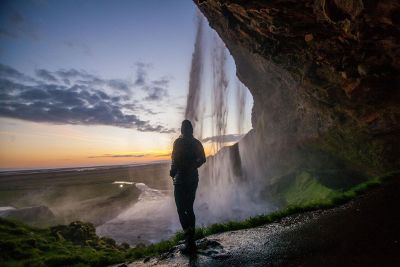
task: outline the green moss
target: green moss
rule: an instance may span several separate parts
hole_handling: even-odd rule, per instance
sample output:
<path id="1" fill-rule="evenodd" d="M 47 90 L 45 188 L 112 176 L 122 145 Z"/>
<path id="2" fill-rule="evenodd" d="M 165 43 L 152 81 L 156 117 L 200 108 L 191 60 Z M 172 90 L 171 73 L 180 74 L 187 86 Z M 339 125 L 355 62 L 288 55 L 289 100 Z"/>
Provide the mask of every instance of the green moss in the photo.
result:
<path id="1" fill-rule="evenodd" d="M 390 171 L 390 167 L 386 166 L 384 158 L 384 144 L 378 140 L 371 139 L 363 130 L 350 127 L 343 129 L 334 129 L 326 133 L 321 139 L 322 141 L 318 144 L 320 148 L 330 152 L 335 155 L 344 159 L 368 171 L 374 170 L 374 172 L 379 172 Z"/>
<path id="2" fill-rule="evenodd" d="M 301 172 L 296 178 L 294 182 L 288 187 L 284 193 L 285 199 L 288 205 L 308 205 L 321 202 L 331 198 L 335 195 L 335 191 L 323 185 L 309 173 L 307 172 Z"/>
<path id="3" fill-rule="evenodd" d="M 95 235 L 94 228 L 91 224 L 76 222 L 68 226 L 63 226 L 62 229 L 68 229 L 71 233 L 73 228 L 81 236 L 69 236 L 66 232 L 55 232 L 53 228 L 42 229 L 31 227 L 15 221 L 0 219 L 0 261 L 6 266 L 74 266 L 78 265 L 83 266 L 105 266 L 114 263 L 124 261 L 128 250 L 116 245 L 114 240 L 106 242 Z M 93 242 L 91 246 L 83 244 L 90 239 Z M 82 230 L 86 230 L 88 234 L 82 236 Z M 100 242 L 105 243 L 100 247 Z M 81 240 L 76 239 L 81 238 Z"/>

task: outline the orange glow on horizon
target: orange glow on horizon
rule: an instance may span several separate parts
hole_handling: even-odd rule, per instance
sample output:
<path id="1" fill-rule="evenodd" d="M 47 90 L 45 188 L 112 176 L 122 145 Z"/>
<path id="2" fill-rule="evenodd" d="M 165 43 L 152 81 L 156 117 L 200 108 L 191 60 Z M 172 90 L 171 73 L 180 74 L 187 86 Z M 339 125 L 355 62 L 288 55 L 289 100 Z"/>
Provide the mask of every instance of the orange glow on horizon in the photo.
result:
<path id="1" fill-rule="evenodd" d="M 170 160 L 173 143 L 178 136 L 173 134 L 169 135 L 157 133 L 144 133 L 135 131 L 131 129 L 121 129 L 113 127 L 91 126 L 50 125 L 7 119 L 1 119 L 2 128 L 0 130 L 0 169 L 33 169 L 113 165 L 121 165 Z M 206 156 L 215 155 L 215 148 L 211 142 L 203 143 Z"/>
<path id="2" fill-rule="evenodd" d="M 112 165 L 124 165 L 138 163 L 148 163 L 160 161 L 167 161 L 171 159 L 171 151 L 153 151 L 143 154 L 139 153 L 125 152 L 109 153 L 91 156 L 73 155 L 69 156 L 59 152 L 35 155 L 28 151 L 22 158 L 21 155 L 6 155 L 0 151 L 0 168 L 5 169 L 20 169 L 52 168 L 95 166 Z M 210 146 L 205 146 L 205 152 L 207 157 L 214 154 Z"/>
<path id="3" fill-rule="evenodd" d="M 128 129 L 105 126 L 92 126 L 58 125 L 42 124 L 10 119 L 0 119 L 0 169 L 31 169 L 107 165 L 118 165 L 156 161 L 169 160 L 172 147 L 173 137 L 167 134 L 138 132 L 132 129 Z"/>
<path id="4" fill-rule="evenodd" d="M 61 157 L 54 157 L 50 154 L 46 155 L 39 155 L 35 157 L 10 157 L 9 154 L 6 158 L 2 152 L 0 155 L 0 168 L 7 169 L 14 169 L 47 168 L 70 167 L 92 166 L 113 165 L 123 165 L 128 164 L 152 162 L 168 160 L 170 159 L 170 153 L 156 153 L 152 152 L 145 155 L 141 154 L 136 156 L 136 154 L 111 154 L 91 157 L 93 156 L 85 157 L 81 156 L 59 158 Z"/>

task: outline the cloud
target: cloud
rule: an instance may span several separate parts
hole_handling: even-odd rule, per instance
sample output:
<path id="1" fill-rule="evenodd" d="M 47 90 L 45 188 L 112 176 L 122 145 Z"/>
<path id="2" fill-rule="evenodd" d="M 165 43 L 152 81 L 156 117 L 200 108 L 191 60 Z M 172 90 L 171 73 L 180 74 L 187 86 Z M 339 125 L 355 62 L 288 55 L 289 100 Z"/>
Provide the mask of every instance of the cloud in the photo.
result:
<path id="1" fill-rule="evenodd" d="M 163 98 L 169 96 L 167 89 L 171 80 L 167 77 L 162 77 L 158 79 L 150 81 L 148 77 L 147 69 L 152 65 L 141 62 L 136 62 L 136 79 L 133 86 L 139 87 L 146 92 L 146 96 L 142 100 L 149 101 L 159 101 L 165 99 Z"/>
<path id="2" fill-rule="evenodd" d="M 170 80 L 166 77 L 163 77 L 157 80 L 152 81 L 152 85 L 153 84 L 157 86 L 159 86 L 168 87 L 169 85 Z"/>
<path id="3" fill-rule="evenodd" d="M 95 80 L 99 79 L 95 76 L 84 71 L 80 70 L 72 69 L 72 68 L 70 69 L 61 69 L 56 71 L 55 74 L 59 76 L 60 78 L 65 79 L 76 79 L 91 80 Z"/>
<path id="4" fill-rule="evenodd" d="M 168 96 L 168 93 L 166 89 L 161 87 L 155 86 L 153 86 L 149 88 L 144 89 L 147 91 L 147 95 L 144 99 L 144 100 L 153 101 L 157 101 L 161 100 L 165 97 Z"/>
<path id="5" fill-rule="evenodd" d="M 35 82 L 35 79 L 32 78 L 10 67 L 2 64 L 0 62 L 0 78 L 4 78 L 21 81 L 24 82 Z"/>
<path id="6" fill-rule="evenodd" d="M 84 85 L 93 87 L 100 86 L 102 87 L 107 86 L 114 89 L 128 93 L 130 93 L 130 90 L 133 85 L 129 82 L 125 80 L 119 79 L 103 79 L 95 75 L 86 72 L 82 70 L 72 69 L 62 69 L 55 72 L 55 75 L 59 77 L 64 83 L 64 84 L 69 85 L 73 82 Z"/>
<path id="7" fill-rule="evenodd" d="M 160 125 L 154 126 L 147 124 L 140 127 L 137 129 L 140 131 L 147 132 L 151 132 L 168 133 L 174 133 L 177 131 L 174 129 L 167 129 Z"/>
<path id="8" fill-rule="evenodd" d="M 166 157 L 171 156 L 171 153 L 165 153 L 163 154 L 158 154 L 154 156 L 156 157 Z"/>
<path id="9" fill-rule="evenodd" d="M 127 128 L 133 128 L 139 131 L 148 132 L 170 133 L 175 131 L 160 125 L 154 125 L 147 121 L 141 119 L 135 114 L 136 108 L 135 101 L 117 92 L 127 89 L 124 80 L 106 80 L 91 74 L 73 69 L 51 72 L 43 69 L 36 71 L 36 75 L 43 80 L 39 82 L 8 66 L 0 65 L 0 116 L 38 122 L 44 122 L 58 124 L 101 125 L 106 125 Z M 63 79 L 69 79 L 70 85 L 56 82 Z M 107 86 L 114 88 L 112 92 L 105 90 Z M 25 84 L 28 79 L 31 84 Z"/>
<path id="10" fill-rule="evenodd" d="M 163 157 L 171 156 L 171 153 L 154 154 L 148 153 L 146 154 L 107 154 L 92 156 L 87 157 L 90 158 L 141 158 L 146 156 Z"/>
<path id="11" fill-rule="evenodd" d="M 45 90 L 37 89 L 38 90 L 33 89 L 29 89 L 20 93 L 20 98 L 27 100 L 31 100 L 40 99 L 44 100 L 49 98 L 50 96 Z"/>
<path id="12" fill-rule="evenodd" d="M 163 112 L 157 112 L 146 106 L 142 104 L 136 102 L 133 104 L 126 104 L 126 107 L 136 109 L 134 110 L 139 110 L 145 112 L 146 114 L 153 115 L 161 114 Z M 132 107 L 133 106 L 135 107 Z"/>
<path id="13" fill-rule="evenodd" d="M 51 82 L 58 82 L 58 80 L 51 72 L 44 69 L 36 69 L 35 72 L 36 76 L 44 80 Z"/>
<path id="14" fill-rule="evenodd" d="M 140 158 L 148 155 L 150 154 L 102 154 L 104 155 L 94 156 L 90 156 L 87 158 Z"/>
<path id="15" fill-rule="evenodd" d="M 136 79 L 134 85 L 137 86 L 144 86 L 146 82 L 148 74 L 147 73 L 147 68 L 151 65 L 142 62 L 138 62 L 134 65 L 136 65 Z"/>
<path id="16" fill-rule="evenodd" d="M 143 90 L 146 91 L 147 95 L 144 99 L 144 100 L 151 101 L 159 101 L 164 99 L 164 97 L 168 97 L 168 91 L 167 89 L 169 85 L 170 81 L 167 77 L 163 77 L 161 78 L 153 81 L 148 85 L 142 87 Z"/>
<path id="17" fill-rule="evenodd" d="M 216 136 L 208 137 L 201 140 L 204 142 L 219 142 L 223 143 L 236 142 L 240 140 L 244 135 L 238 134 L 229 134 L 225 135 Z"/>
<path id="18" fill-rule="evenodd" d="M 113 88 L 121 91 L 125 91 L 126 92 L 130 90 L 130 84 L 124 80 L 112 79 L 113 80 L 108 80 L 108 85 Z"/>

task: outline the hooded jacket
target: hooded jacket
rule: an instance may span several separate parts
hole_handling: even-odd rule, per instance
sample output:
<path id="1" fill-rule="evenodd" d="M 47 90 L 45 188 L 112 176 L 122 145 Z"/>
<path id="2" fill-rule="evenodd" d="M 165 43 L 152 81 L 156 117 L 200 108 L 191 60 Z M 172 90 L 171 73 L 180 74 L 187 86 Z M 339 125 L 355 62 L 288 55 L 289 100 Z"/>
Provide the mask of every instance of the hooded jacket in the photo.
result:
<path id="1" fill-rule="evenodd" d="M 174 184 L 178 184 L 194 182 L 198 182 L 198 173 L 197 168 L 198 168 L 207 161 L 206 160 L 204 149 L 200 141 L 193 137 L 193 129 L 191 123 L 187 120 L 183 120 L 181 130 L 182 135 L 177 139 L 175 141 L 173 147 L 170 175 L 174 179 Z"/>

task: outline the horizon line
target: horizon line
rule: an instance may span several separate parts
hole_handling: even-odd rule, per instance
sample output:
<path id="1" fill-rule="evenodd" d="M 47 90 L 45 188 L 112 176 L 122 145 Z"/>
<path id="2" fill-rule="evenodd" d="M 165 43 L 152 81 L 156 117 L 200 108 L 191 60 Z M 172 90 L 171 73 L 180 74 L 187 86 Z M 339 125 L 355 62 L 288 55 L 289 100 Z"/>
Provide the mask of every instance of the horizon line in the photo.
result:
<path id="1" fill-rule="evenodd" d="M 47 170 L 49 171 L 66 170 L 77 169 L 78 172 L 80 168 L 81 169 L 96 168 L 109 167 L 113 167 L 134 166 L 138 166 L 156 164 L 165 163 L 171 161 L 169 160 L 157 160 L 155 161 L 138 162 L 134 162 L 127 164 L 119 164 L 97 165 L 82 165 L 78 166 L 62 167 L 51 167 L 45 168 L 47 167 L 40 168 L 42 167 L 34 168 L 0 168 L 0 174 L 4 174 L 8 172 L 16 172 L 43 171 Z"/>

